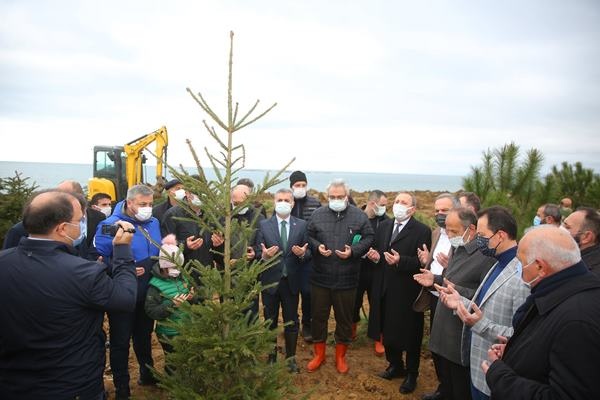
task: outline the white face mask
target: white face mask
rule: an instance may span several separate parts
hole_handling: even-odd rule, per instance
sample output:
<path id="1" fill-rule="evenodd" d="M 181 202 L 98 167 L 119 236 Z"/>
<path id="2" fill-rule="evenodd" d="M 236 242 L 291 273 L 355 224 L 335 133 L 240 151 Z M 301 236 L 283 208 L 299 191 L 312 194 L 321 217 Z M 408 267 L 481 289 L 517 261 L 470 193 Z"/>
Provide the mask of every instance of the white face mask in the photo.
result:
<path id="1" fill-rule="evenodd" d="M 181 272 L 178 269 L 174 268 L 168 268 L 168 276 L 171 277 L 175 278 L 179 276 Z"/>
<path id="2" fill-rule="evenodd" d="M 135 218 L 140 221 L 145 221 L 149 220 L 152 216 L 152 207 L 140 207 L 135 215 Z"/>
<path id="3" fill-rule="evenodd" d="M 329 208 L 334 211 L 336 212 L 340 212 L 345 210 L 347 206 L 347 204 L 346 199 L 330 199 L 329 202 Z"/>
<path id="4" fill-rule="evenodd" d="M 374 207 L 376 207 L 374 211 L 375 215 L 379 217 L 385 214 L 386 210 L 386 208 L 385 206 L 381 206 L 377 205 Z"/>
<path id="5" fill-rule="evenodd" d="M 402 221 L 406 220 L 409 216 L 408 214 L 409 210 L 413 207 L 407 207 L 401 204 L 397 203 L 396 202 L 393 206 L 393 213 L 395 217 L 398 221 Z"/>
<path id="6" fill-rule="evenodd" d="M 526 265 L 522 267 L 521 278 L 524 284 L 527 288 L 531 289 L 531 285 L 535 282 L 540 279 L 540 275 L 539 274 L 534 278 L 528 282 L 523 280 L 523 273 L 524 269 L 528 267 L 536 261 L 537 260 L 533 260 L 533 261 Z"/>
<path id="7" fill-rule="evenodd" d="M 202 201 L 200 200 L 198 196 L 194 195 L 191 196 L 193 196 L 191 202 L 192 205 L 198 207 L 200 207 L 202 205 Z"/>
<path id="8" fill-rule="evenodd" d="M 105 207 L 102 207 L 98 208 L 99 211 L 103 213 L 106 217 L 109 217 L 112 213 L 112 208 L 109 206 Z"/>
<path id="9" fill-rule="evenodd" d="M 174 197 L 176 200 L 180 200 L 180 201 L 184 199 L 185 195 L 185 190 L 183 189 L 179 189 L 174 192 Z"/>
<path id="10" fill-rule="evenodd" d="M 458 236 L 450 238 L 449 237 L 449 241 L 452 247 L 456 249 L 457 248 L 460 246 L 464 246 L 465 245 L 465 241 L 464 236 L 469 232 L 468 228 L 463 234 L 462 236 Z"/>
<path id="11" fill-rule="evenodd" d="M 246 214 L 249 208 L 247 205 L 246 207 L 245 207 L 241 209 L 237 212 L 237 215 L 242 215 Z"/>
<path id="12" fill-rule="evenodd" d="M 293 188 L 293 197 L 296 199 L 300 199 L 305 197 L 307 192 L 306 188 Z"/>
<path id="13" fill-rule="evenodd" d="M 290 214 L 292 207 L 293 206 L 289 203 L 284 201 L 279 201 L 275 203 L 275 212 L 279 215 L 286 217 Z"/>

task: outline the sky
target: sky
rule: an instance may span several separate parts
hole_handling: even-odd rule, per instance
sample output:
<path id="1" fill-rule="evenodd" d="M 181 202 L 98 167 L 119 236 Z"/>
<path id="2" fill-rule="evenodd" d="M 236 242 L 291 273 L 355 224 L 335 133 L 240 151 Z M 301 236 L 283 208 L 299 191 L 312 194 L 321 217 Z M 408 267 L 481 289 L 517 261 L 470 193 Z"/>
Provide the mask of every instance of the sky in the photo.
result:
<path id="1" fill-rule="evenodd" d="M 0 149 L 0 160 L 91 163 L 93 145 L 121 145 L 165 125 L 169 133 L 168 161 L 173 164 L 194 165 L 185 140 L 190 139 L 206 165 L 203 149 L 216 150 L 201 121 L 214 125 L 186 91 L 201 92 L 217 113 L 226 119 L 227 69 L 230 30 L 235 31 L 233 97 L 244 111 L 260 98 L 259 110 L 278 103 L 267 116 L 234 135 L 234 141 L 246 149 L 246 169 L 279 169 L 295 157 L 291 170 L 464 175 L 481 162 L 482 151 L 514 141 L 524 151 L 537 147 L 545 156 L 543 172 L 560 163 L 581 161 L 586 168 L 600 169 L 600 2 L 592 0 L 465 1 L 284 1 L 68 1 L 0 0 L 0 131 L 4 142 Z"/>

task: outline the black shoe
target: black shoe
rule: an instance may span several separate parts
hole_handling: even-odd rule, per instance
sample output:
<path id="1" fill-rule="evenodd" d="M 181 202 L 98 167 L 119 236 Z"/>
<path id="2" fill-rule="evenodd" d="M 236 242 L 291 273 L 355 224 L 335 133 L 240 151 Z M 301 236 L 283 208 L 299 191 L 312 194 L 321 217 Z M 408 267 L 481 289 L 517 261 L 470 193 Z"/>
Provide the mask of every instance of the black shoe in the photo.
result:
<path id="1" fill-rule="evenodd" d="M 299 367 L 298 367 L 294 356 L 287 361 L 287 367 L 289 372 L 292 373 L 300 373 Z"/>
<path id="2" fill-rule="evenodd" d="M 406 375 L 406 371 L 402 368 L 396 366 L 392 364 L 390 364 L 386 369 L 386 370 L 379 374 L 377 375 L 380 377 L 387 380 L 391 380 L 395 378 L 402 377 Z"/>
<path id="3" fill-rule="evenodd" d="M 312 334 L 311 331 L 311 326 L 306 324 L 303 324 L 302 329 L 302 335 L 305 341 L 308 342 L 312 342 L 313 340 Z"/>
<path id="4" fill-rule="evenodd" d="M 439 390 L 432 393 L 426 394 L 422 396 L 422 400 L 443 400 L 444 398 L 443 394 Z"/>
<path id="5" fill-rule="evenodd" d="M 417 383 L 417 379 L 416 375 L 412 374 L 409 373 L 401 385 L 399 389 L 400 393 L 405 394 L 412 393 L 416 388 Z"/>
<path id="6" fill-rule="evenodd" d="M 142 378 L 138 379 L 137 384 L 140 386 L 156 386 L 158 382 L 158 381 L 156 378 L 152 377 L 145 377 L 147 378 Z"/>

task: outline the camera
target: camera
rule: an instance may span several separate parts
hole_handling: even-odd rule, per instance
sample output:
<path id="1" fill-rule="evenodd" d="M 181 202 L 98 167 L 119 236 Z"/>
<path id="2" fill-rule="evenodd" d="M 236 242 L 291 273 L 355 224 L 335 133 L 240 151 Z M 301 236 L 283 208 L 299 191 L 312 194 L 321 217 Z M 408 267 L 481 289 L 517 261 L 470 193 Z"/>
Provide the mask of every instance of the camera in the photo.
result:
<path id="1" fill-rule="evenodd" d="M 118 230 L 121 226 L 117 223 L 110 225 L 102 225 L 101 232 L 103 234 L 113 237 L 115 236 Z M 130 229 L 132 230 L 125 230 L 126 232 L 135 233 L 135 229 Z"/>

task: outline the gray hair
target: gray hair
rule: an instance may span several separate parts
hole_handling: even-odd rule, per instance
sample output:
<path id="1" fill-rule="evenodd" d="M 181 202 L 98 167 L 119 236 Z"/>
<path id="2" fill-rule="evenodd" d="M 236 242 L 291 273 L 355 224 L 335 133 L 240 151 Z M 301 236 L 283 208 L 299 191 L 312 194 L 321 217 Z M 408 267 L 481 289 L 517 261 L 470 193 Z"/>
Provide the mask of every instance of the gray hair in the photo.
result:
<path id="1" fill-rule="evenodd" d="M 399 192 L 396 196 L 396 197 L 401 194 L 406 194 L 410 196 L 411 198 L 411 205 L 416 208 L 417 204 L 417 200 L 416 196 L 412 193 L 408 192 Z"/>
<path id="2" fill-rule="evenodd" d="M 562 217 L 560 212 L 560 208 L 558 205 L 549 203 L 544 206 L 544 208 L 543 212 L 545 217 L 549 216 L 553 218 L 556 223 L 560 224 L 561 220 Z"/>
<path id="3" fill-rule="evenodd" d="M 345 191 L 345 194 L 348 195 L 350 194 L 350 190 L 349 186 L 343 179 L 339 178 L 333 180 L 327 185 L 326 189 L 326 193 L 329 194 L 329 190 L 334 187 L 344 187 Z"/>
<path id="4" fill-rule="evenodd" d="M 442 193 L 435 198 L 434 202 L 438 200 L 445 199 L 447 198 L 451 200 L 452 204 L 452 208 L 455 208 L 460 206 L 460 201 L 453 195 L 449 193 Z"/>
<path id="5" fill-rule="evenodd" d="M 452 209 L 449 213 L 456 213 L 460 221 L 462 226 L 466 229 L 468 229 L 470 225 L 477 225 L 477 217 L 475 213 L 471 209 L 464 207 L 457 207 Z"/>
<path id="6" fill-rule="evenodd" d="M 279 189 L 275 192 L 275 195 L 282 193 L 285 193 L 291 195 L 293 198 L 293 191 L 289 188 L 284 187 Z"/>
<path id="7" fill-rule="evenodd" d="M 147 186 L 142 184 L 138 184 L 128 189 L 126 198 L 128 199 L 126 200 L 133 200 L 136 196 L 140 195 L 145 196 L 153 196 L 154 192 L 151 188 Z"/>
<path id="8" fill-rule="evenodd" d="M 581 256 L 579 247 L 568 231 L 552 225 L 541 225 L 527 230 L 526 236 L 530 233 L 537 232 L 538 234 L 532 235 L 529 239 L 527 251 L 527 263 L 530 263 L 537 259 L 546 261 L 549 265 L 550 269 L 556 272 L 560 271 L 581 261 Z M 551 240 L 557 237 L 561 240 Z"/>

